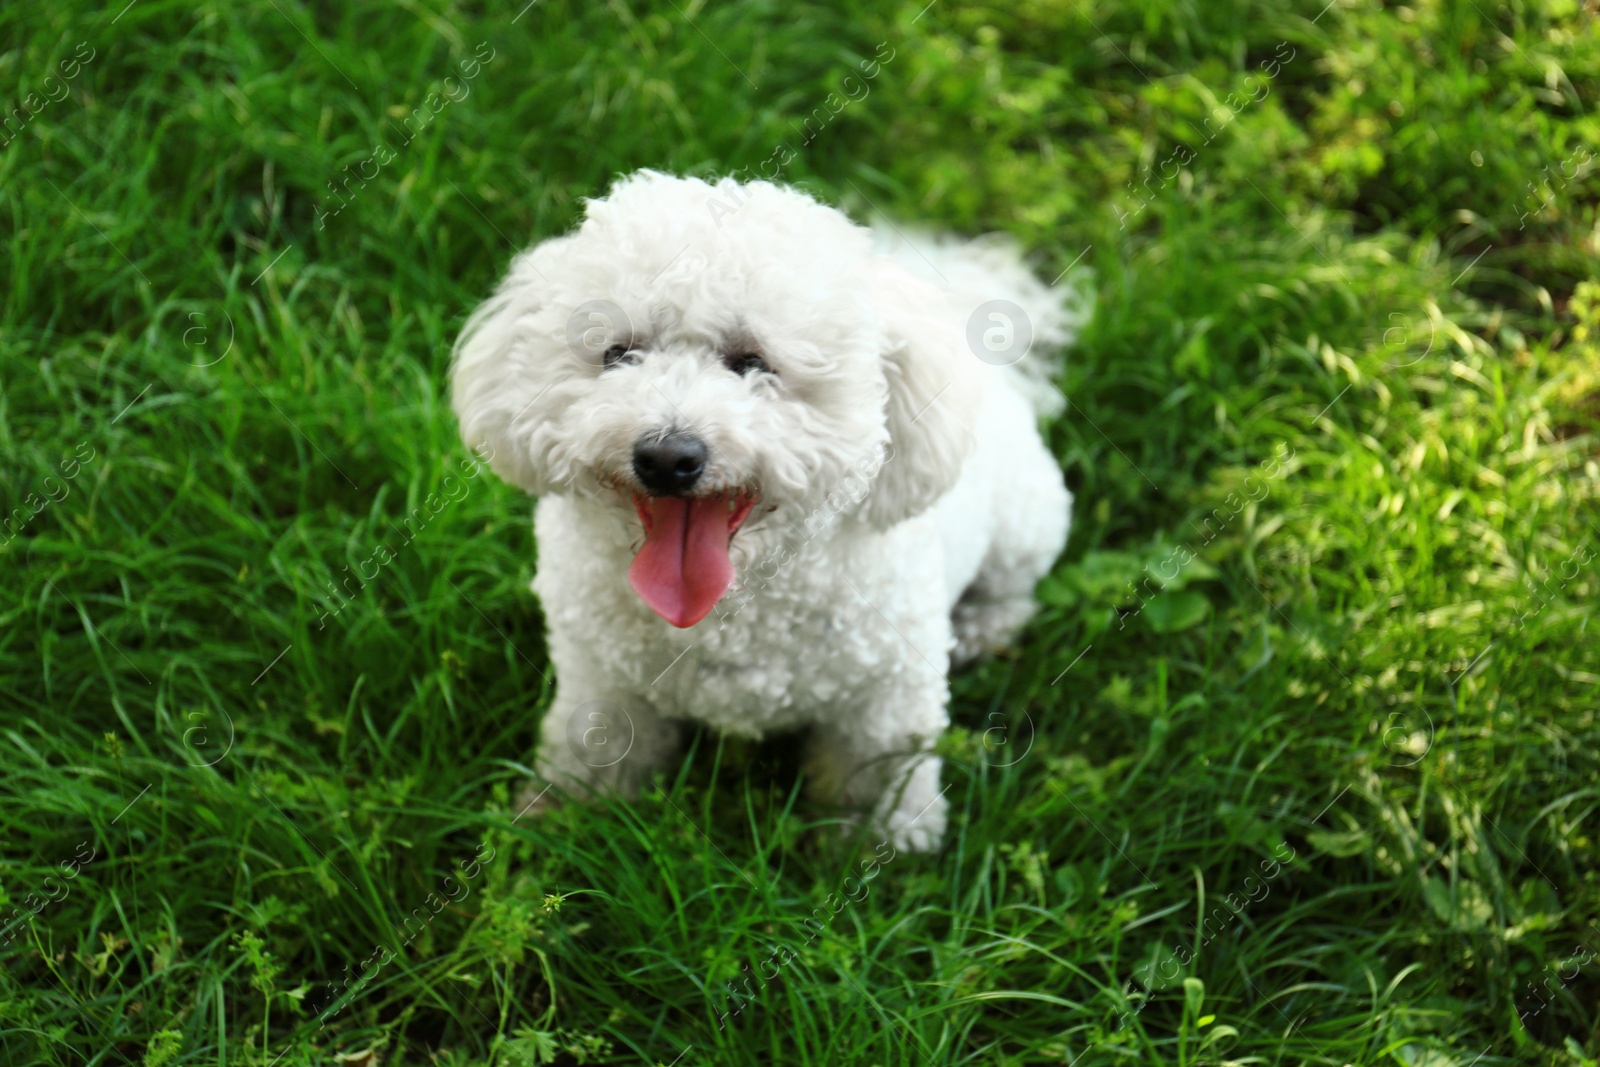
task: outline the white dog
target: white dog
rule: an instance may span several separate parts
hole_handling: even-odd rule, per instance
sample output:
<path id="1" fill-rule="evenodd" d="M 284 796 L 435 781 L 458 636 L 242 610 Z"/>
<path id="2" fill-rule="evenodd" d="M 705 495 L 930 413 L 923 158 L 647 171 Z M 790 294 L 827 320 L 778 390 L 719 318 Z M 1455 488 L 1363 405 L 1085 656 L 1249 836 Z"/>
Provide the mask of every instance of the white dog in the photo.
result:
<path id="1" fill-rule="evenodd" d="M 675 753 L 678 720 L 697 720 L 738 736 L 809 725 L 807 784 L 820 799 L 866 809 L 897 848 L 930 849 L 941 841 L 946 819 L 938 759 L 928 753 L 948 721 L 947 667 L 1009 641 L 1034 612 L 1033 588 L 1065 545 L 1072 499 L 1036 425 L 1062 402 L 1048 378 L 1076 318 L 1003 241 L 883 240 L 794 188 L 725 179 L 716 185 L 644 171 L 619 181 L 605 199 L 590 200 L 578 230 L 519 254 L 495 294 L 472 314 L 455 349 L 452 398 L 463 436 L 507 480 L 536 495 L 537 579 L 558 688 L 542 725 L 537 768 L 550 783 L 629 794 Z"/>

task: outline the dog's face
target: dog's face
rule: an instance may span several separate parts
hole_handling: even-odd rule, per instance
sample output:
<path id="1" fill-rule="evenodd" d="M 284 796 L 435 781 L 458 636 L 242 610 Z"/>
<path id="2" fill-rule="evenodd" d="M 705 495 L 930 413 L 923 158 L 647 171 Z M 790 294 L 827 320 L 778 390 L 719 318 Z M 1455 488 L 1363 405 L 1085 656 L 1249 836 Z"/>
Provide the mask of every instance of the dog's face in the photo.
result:
<path id="1" fill-rule="evenodd" d="M 869 233 L 801 193 L 765 184 L 707 183 L 644 172 L 616 185 L 608 199 L 591 202 L 579 229 L 520 255 L 496 294 L 473 314 L 457 346 L 453 400 L 468 445 L 492 449 L 491 462 L 503 477 L 535 493 L 581 493 L 627 514 L 642 543 L 628 570 L 632 586 L 652 609 L 676 626 L 692 626 L 709 612 L 740 570 L 766 560 L 819 518 L 887 525 L 925 508 L 954 481 L 968 438 L 959 327 L 934 328 L 942 313 L 938 292 L 897 273 L 871 254 Z"/>

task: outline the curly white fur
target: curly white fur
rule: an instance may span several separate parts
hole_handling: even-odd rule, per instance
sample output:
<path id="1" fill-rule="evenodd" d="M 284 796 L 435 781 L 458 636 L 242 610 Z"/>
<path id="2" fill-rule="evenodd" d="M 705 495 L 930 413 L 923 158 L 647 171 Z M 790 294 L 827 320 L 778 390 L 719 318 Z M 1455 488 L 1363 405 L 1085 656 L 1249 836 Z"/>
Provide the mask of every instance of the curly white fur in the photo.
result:
<path id="1" fill-rule="evenodd" d="M 675 752 L 677 720 L 697 720 L 739 736 L 809 725 L 808 785 L 821 798 L 867 809 L 897 847 L 934 848 L 946 823 L 938 760 L 927 753 L 947 723 L 947 666 L 1008 641 L 1033 613 L 1032 589 L 1065 544 L 1072 500 L 1037 430 L 1038 417 L 1056 411 L 1051 362 L 1075 324 L 1061 292 L 1038 282 L 1008 243 L 879 237 L 796 189 L 726 180 L 715 185 L 644 171 L 617 182 L 607 197 L 590 201 L 579 229 L 519 254 L 498 290 L 470 318 L 456 347 L 452 393 L 463 436 L 507 480 L 537 495 L 538 574 L 532 586 L 543 603 L 558 690 L 541 726 L 539 773 L 564 787 L 634 789 Z M 710 453 L 695 495 L 753 493 L 758 503 L 729 546 L 737 578 L 708 618 L 683 630 L 666 623 L 629 587 L 628 569 L 644 535 L 632 499 L 645 491 L 632 466 L 636 441 L 682 429 L 702 437 Z M 991 299 L 1019 306 L 1035 340 L 1026 358 L 1007 368 L 979 359 L 969 344 L 969 317 Z M 772 373 L 735 374 L 725 360 L 739 351 L 759 351 Z M 604 367 L 598 354 L 616 343 L 629 359 Z"/>

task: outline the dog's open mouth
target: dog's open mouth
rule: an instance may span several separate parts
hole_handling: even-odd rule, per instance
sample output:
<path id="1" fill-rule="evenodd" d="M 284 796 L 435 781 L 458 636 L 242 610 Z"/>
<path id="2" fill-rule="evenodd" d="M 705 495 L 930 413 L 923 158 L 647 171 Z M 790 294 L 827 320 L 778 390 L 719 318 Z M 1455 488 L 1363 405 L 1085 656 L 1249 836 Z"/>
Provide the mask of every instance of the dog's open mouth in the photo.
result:
<path id="1" fill-rule="evenodd" d="M 644 525 L 645 541 L 629 568 L 629 585 L 653 611 L 677 628 L 691 627 L 706 617 L 731 584 L 735 574 L 730 555 L 730 541 L 748 515 L 756 499 L 749 492 L 730 495 L 699 497 L 634 496 L 634 505 Z"/>

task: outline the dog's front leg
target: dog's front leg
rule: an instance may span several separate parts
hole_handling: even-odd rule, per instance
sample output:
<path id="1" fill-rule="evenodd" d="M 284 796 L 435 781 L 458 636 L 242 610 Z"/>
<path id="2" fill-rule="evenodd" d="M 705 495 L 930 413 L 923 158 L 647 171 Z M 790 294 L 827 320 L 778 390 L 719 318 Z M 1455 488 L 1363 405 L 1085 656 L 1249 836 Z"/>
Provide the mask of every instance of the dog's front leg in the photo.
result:
<path id="1" fill-rule="evenodd" d="M 810 738 L 805 768 L 811 795 L 825 802 L 840 803 L 871 812 L 874 831 L 887 837 L 896 850 L 931 851 L 939 846 L 945 830 L 947 805 L 940 784 L 942 761 L 929 751 L 947 724 L 947 689 L 942 675 L 935 683 L 883 688 L 873 708 L 857 717 L 815 726 Z"/>
<path id="2" fill-rule="evenodd" d="M 577 798 L 602 792 L 615 792 L 625 797 L 634 798 L 650 773 L 672 758 L 678 749 L 679 733 L 676 724 L 662 718 L 648 702 L 619 687 L 595 681 L 600 672 L 588 672 L 562 664 L 555 698 L 541 725 L 536 767 L 544 783 Z"/>

